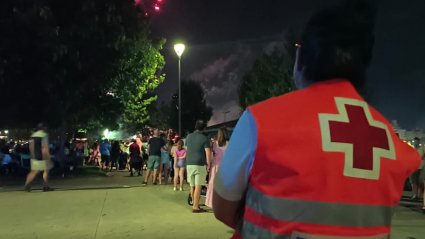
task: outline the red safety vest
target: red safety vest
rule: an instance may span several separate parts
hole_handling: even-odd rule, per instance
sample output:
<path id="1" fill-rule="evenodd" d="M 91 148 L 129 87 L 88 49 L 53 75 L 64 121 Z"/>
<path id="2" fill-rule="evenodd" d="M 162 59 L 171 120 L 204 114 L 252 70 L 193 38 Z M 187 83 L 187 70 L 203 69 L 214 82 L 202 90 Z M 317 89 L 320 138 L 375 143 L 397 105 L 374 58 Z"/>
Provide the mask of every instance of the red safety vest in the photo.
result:
<path id="1" fill-rule="evenodd" d="M 420 157 L 416 151 L 397 137 L 390 123 L 377 111 L 366 103 L 347 80 L 334 80 L 315 84 L 308 88 L 268 100 L 249 108 L 257 124 L 258 135 L 255 159 L 250 173 L 242 234 L 242 238 L 277 238 L 281 239 L 300 238 L 313 238 L 354 237 L 387 238 L 389 234 L 394 207 L 398 205 L 406 178 L 420 166 Z"/>

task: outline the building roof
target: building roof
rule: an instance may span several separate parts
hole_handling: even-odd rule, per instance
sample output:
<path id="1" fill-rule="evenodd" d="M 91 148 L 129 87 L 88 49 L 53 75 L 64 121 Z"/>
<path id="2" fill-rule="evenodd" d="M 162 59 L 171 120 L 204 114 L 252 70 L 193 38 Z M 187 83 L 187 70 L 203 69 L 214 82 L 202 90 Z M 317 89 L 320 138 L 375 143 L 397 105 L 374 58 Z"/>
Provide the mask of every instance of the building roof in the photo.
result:
<path id="1" fill-rule="evenodd" d="M 233 128 L 235 127 L 239 119 L 237 119 L 235 120 L 229 121 L 214 125 L 210 126 L 207 127 L 206 130 L 218 129 L 222 127 Z"/>

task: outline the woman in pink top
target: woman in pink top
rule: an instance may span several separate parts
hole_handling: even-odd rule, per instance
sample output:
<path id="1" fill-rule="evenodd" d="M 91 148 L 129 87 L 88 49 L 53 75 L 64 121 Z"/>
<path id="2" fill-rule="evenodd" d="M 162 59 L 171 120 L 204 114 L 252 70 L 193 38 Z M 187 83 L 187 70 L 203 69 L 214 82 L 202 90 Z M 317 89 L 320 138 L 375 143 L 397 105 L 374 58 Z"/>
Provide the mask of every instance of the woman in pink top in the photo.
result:
<path id="1" fill-rule="evenodd" d="M 213 188 L 213 184 L 215 175 L 218 170 L 222 160 L 224 154 L 227 148 L 228 143 L 230 138 L 229 135 L 228 131 L 226 127 L 223 127 L 218 130 L 217 140 L 214 141 L 213 146 L 213 157 L 209 157 L 212 159 L 212 162 L 208 162 L 209 179 L 205 205 L 211 208 L 212 208 Z"/>
<path id="2" fill-rule="evenodd" d="M 177 146 L 174 150 L 173 154 L 174 158 L 174 191 L 178 190 L 177 189 L 177 184 L 179 176 L 180 176 L 180 191 L 183 191 L 183 186 L 184 176 L 186 165 L 186 158 L 187 150 L 183 148 L 184 144 L 183 140 L 179 140 L 177 144 Z"/>
<path id="3" fill-rule="evenodd" d="M 99 143 L 97 142 L 95 142 L 93 146 L 93 153 L 90 158 L 89 157 L 88 163 L 92 163 L 90 162 L 94 161 L 95 165 L 98 166 L 99 150 Z"/>

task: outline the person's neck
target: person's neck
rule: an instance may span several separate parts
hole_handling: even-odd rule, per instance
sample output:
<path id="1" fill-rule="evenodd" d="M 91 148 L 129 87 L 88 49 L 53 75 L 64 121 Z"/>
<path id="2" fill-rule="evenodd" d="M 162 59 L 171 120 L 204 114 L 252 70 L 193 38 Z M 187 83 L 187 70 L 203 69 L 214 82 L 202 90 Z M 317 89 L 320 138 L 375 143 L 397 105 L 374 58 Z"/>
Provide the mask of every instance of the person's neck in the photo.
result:
<path id="1" fill-rule="evenodd" d="M 349 80 L 342 78 L 334 78 L 336 79 L 331 79 L 319 81 L 314 81 L 308 80 L 306 79 L 302 81 L 299 87 L 299 90 L 303 90 L 315 85 L 331 84 L 343 82 L 347 82 Z"/>

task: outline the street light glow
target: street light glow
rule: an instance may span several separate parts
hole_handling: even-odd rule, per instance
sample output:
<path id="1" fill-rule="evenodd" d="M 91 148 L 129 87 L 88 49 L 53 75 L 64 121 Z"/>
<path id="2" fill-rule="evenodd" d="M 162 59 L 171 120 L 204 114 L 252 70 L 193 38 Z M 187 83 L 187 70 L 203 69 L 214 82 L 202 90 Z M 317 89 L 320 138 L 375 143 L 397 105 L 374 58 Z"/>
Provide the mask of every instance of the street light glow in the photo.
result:
<path id="1" fill-rule="evenodd" d="M 3 131 L 6 133 L 4 134 L 8 134 L 8 130 Z"/>
<path id="2" fill-rule="evenodd" d="M 185 45 L 183 44 L 178 44 L 174 45 L 174 48 L 178 56 L 179 56 L 180 58 L 183 53 L 185 49 Z"/>

